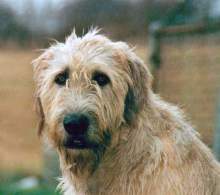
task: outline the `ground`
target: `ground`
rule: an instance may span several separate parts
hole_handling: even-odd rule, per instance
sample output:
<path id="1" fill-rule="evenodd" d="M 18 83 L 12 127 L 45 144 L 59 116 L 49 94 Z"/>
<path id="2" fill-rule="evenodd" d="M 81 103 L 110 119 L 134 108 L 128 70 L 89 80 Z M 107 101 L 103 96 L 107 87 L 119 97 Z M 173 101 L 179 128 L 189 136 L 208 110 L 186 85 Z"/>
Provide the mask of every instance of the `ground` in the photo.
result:
<path id="1" fill-rule="evenodd" d="M 28 171 L 33 171 L 40 172 L 42 162 L 40 144 L 36 131 L 36 116 L 33 111 L 33 98 L 34 92 L 33 85 L 31 61 L 37 54 L 35 51 L 30 50 L 12 49 L 0 49 L 0 101 L 0 125 L 1 129 L 0 140 L 0 154 L 1 158 L 0 165 L 0 170 L 21 171 L 21 170 Z"/>

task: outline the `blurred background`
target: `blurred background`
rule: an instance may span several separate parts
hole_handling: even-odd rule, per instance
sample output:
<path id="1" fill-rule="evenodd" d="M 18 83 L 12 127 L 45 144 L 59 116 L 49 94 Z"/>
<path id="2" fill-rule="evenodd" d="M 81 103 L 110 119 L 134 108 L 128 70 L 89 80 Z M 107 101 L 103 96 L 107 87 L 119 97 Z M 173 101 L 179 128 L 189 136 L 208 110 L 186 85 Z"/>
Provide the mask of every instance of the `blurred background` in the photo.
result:
<path id="1" fill-rule="evenodd" d="M 103 29 L 102 32 L 114 40 L 123 40 L 136 47 L 136 52 L 147 64 L 155 77 L 153 85 L 155 92 L 160 94 L 165 100 L 170 101 L 178 105 L 187 112 L 187 115 L 201 135 L 201 139 L 213 150 L 217 158 L 220 159 L 220 46 L 220 0 L 46 0 L 0 0 L 0 7 L 0 195 L 26 195 L 60 194 L 55 189 L 56 181 L 59 171 L 56 155 L 49 149 L 45 150 L 36 133 L 37 119 L 33 107 L 34 87 L 31 61 L 40 54 L 37 49 L 46 48 L 53 42 L 52 38 L 62 42 L 75 26 L 77 34 L 81 35 L 92 26 L 97 26 Z"/>

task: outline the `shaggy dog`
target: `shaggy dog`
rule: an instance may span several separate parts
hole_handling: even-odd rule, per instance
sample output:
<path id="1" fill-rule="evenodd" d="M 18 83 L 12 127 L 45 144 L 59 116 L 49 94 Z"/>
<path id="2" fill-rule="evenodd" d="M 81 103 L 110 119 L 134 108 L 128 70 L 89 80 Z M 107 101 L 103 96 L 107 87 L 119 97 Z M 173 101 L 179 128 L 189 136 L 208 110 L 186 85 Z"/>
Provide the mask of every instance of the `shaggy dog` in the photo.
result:
<path id="1" fill-rule="evenodd" d="M 58 151 L 63 178 L 61 184 L 65 195 L 190 195 L 220 195 L 220 166 L 210 151 L 199 139 L 197 134 L 185 119 L 183 113 L 177 107 L 165 102 L 152 92 L 151 85 L 152 77 L 142 60 L 138 58 L 131 48 L 125 42 L 114 42 L 102 35 L 96 30 L 92 30 L 82 37 L 77 37 L 74 32 L 66 39 L 65 43 L 56 43 L 49 48 L 38 58 L 34 62 L 34 72 L 36 83 L 37 102 L 41 119 L 38 132 Z"/>

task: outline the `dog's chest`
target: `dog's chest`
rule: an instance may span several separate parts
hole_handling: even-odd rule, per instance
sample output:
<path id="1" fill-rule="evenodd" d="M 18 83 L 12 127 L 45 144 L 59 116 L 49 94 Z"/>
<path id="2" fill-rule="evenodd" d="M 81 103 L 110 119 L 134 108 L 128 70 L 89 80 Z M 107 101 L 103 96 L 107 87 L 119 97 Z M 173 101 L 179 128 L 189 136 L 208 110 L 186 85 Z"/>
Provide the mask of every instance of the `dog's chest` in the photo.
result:
<path id="1" fill-rule="evenodd" d="M 141 184 L 139 179 L 136 175 L 130 174 L 128 178 L 126 176 L 115 169 L 113 169 L 107 173 L 101 172 L 104 174 L 98 174 L 94 175 L 94 177 L 89 180 L 88 191 L 89 192 L 85 194 L 87 195 L 132 195 L 136 194 L 143 195 L 141 187 L 140 189 Z"/>

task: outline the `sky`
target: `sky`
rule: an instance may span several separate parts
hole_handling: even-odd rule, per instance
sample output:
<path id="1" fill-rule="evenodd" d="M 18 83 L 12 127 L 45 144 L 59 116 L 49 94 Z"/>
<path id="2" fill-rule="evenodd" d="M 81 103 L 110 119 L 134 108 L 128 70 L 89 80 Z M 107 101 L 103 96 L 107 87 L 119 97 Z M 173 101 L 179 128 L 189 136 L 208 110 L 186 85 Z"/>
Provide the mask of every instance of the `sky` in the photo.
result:
<path id="1" fill-rule="evenodd" d="M 56 13 L 59 13 L 59 9 L 63 6 L 69 1 L 78 1 L 76 0 L 0 0 L 0 3 L 3 3 L 9 6 L 16 14 L 19 21 L 27 26 L 30 30 L 34 32 L 35 31 L 43 32 L 44 31 L 48 34 L 52 34 L 57 32 L 60 27 L 60 22 L 62 23 L 63 22 L 59 20 L 59 15 Z M 210 0 L 212 3 L 211 7 L 209 12 L 211 17 L 220 17 L 220 0 Z M 140 0 L 129 0 L 131 3 L 131 1 L 135 3 L 136 2 Z M 154 0 L 155 2 L 163 1 L 165 0 Z"/>
<path id="2" fill-rule="evenodd" d="M 34 8 L 36 13 L 40 13 L 42 9 L 43 10 L 49 5 L 52 9 L 56 10 L 61 4 L 61 6 L 67 2 L 71 0 L 0 0 L 3 1 L 1 2 L 7 5 L 13 9 L 16 13 L 20 15 L 21 14 L 26 14 L 23 12 L 27 12 L 27 5 L 32 4 L 33 8 Z M 72 0 L 72 1 L 76 1 L 74 0 Z"/>
<path id="3" fill-rule="evenodd" d="M 28 10 L 25 10 L 26 4 L 31 2 L 33 5 L 35 9 L 36 13 L 41 13 L 41 10 L 44 10 L 45 6 L 48 5 L 49 5 L 56 10 L 57 7 L 61 6 L 66 3 L 64 2 L 73 1 L 77 1 L 75 0 L 0 0 L 4 3 L 8 5 L 18 14 L 24 14 L 22 13 Z M 213 3 L 210 10 L 210 15 L 215 16 L 220 16 L 220 0 L 211 0 Z M 139 0 L 137 0 L 130 0 L 128 1 L 135 2 Z M 160 0 L 153 0 L 156 1 L 162 1 Z"/>
<path id="4" fill-rule="evenodd" d="M 212 0 L 213 2 L 213 3 L 210 10 L 210 15 L 213 17 L 220 17 L 220 0 Z"/>
<path id="5" fill-rule="evenodd" d="M 59 28 L 59 22 L 58 15 L 56 14 L 59 10 L 65 3 L 69 1 L 74 1 L 72 0 L 1 0 L 1 3 L 8 5 L 14 12 L 17 16 L 18 21 L 29 28 L 29 30 L 33 31 L 34 32 L 38 31 L 40 32 L 44 32 L 48 34 L 54 34 Z"/>

